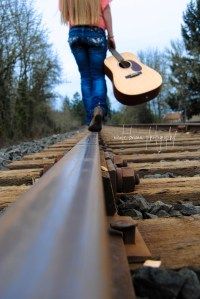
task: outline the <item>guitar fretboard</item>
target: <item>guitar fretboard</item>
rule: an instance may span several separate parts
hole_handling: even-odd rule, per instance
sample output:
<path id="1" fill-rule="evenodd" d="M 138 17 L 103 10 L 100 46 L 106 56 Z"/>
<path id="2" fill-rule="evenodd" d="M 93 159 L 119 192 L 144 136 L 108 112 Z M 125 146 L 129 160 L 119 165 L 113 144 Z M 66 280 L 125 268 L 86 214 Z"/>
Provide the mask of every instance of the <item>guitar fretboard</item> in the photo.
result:
<path id="1" fill-rule="evenodd" d="M 112 54 L 119 62 L 123 62 L 124 60 L 124 59 L 115 49 L 111 48 L 109 48 L 109 50 Z"/>

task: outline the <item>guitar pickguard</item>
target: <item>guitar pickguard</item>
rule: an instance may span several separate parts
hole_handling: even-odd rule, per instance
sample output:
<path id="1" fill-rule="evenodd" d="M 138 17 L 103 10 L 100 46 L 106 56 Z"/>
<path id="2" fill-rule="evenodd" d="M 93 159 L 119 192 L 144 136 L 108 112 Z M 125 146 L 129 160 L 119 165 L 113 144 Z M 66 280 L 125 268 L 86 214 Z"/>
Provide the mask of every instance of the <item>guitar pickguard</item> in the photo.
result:
<path id="1" fill-rule="evenodd" d="M 142 69 L 141 65 L 132 60 L 127 60 L 131 63 L 131 67 L 134 72 L 141 72 L 142 70 Z"/>

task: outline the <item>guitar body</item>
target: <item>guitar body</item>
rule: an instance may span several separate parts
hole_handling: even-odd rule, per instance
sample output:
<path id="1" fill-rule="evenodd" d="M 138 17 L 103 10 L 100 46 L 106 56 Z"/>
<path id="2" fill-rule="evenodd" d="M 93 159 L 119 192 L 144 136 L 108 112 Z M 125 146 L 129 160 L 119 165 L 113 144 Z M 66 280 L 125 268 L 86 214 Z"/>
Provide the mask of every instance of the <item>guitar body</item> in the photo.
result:
<path id="1" fill-rule="evenodd" d="M 147 66 L 141 63 L 137 57 L 134 54 L 127 52 L 121 54 L 117 54 L 124 59 L 122 63 L 118 62 L 121 60 L 113 56 L 106 58 L 104 62 L 105 68 L 105 72 L 113 84 L 114 95 L 119 102 L 125 105 L 134 106 L 151 100 L 156 97 L 159 93 L 161 89 L 162 83 L 162 78 L 158 72 Z M 113 51 L 117 53 L 114 49 Z"/>

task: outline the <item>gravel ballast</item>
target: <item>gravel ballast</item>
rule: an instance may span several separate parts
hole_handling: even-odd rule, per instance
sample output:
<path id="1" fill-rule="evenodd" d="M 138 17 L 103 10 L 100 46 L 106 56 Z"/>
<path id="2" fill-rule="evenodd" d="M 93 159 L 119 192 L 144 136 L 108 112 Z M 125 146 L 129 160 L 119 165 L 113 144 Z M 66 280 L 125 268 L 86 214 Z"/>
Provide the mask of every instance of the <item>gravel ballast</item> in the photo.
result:
<path id="1" fill-rule="evenodd" d="M 68 138 L 70 138 L 74 135 L 80 131 L 75 130 L 75 131 L 68 132 L 63 134 L 56 134 L 36 140 L 31 141 L 23 142 L 19 144 L 0 149 L 0 170 L 5 170 L 7 165 L 11 162 L 15 160 L 20 160 L 23 156 L 28 154 L 40 152 L 41 151 L 49 146 Z"/>
<path id="2" fill-rule="evenodd" d="M 194 216 L 200 214 L 200 206 L 195 206 L 192 202 L 171 204 L 167 204 L 161 201 L 157 201 L 154 203 L 150 203 L 141 195 L 122 195 L 118 198 L 117 203 L 118 214 L 122 216 L 129 216 L 135 219 L 154 219 L 160 217 L 173 217 Z"/>
<path id="3" fill-rule="evenodd" d="M 199 271 L 194 269 L 184 268 L 178 271 L 167 269 L 163 269 L 147 267 L 142 268 L 137 270 L 133 273 L 132 277 L 137 297 L 137 298 L 160 299 L 200 299 L 200 281 L 198 275 Z"/>

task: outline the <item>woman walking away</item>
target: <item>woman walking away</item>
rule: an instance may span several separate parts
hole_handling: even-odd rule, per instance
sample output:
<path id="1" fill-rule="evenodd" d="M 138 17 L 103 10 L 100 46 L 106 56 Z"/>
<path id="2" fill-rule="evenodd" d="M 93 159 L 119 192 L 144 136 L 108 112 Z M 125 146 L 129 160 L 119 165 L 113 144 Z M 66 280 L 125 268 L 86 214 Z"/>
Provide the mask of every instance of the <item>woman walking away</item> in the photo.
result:
<path id="1" fill-rule="evenodd" d="M 81 89 L 83 102 L 86 112 L 88 129 L 93 132 L 99 132 L 102 128 L 102 121 L 107 112 L 108 107 L 106 102 L 107 92 L 104 70 L 104 60 L 106 57 L 107 46 L 115 48 L 115 44 L 112 27 L 112 21 L 111 12 L 109 4 L 111 0 L 59 0 L 59 10 L 60 8 L 62 22 L 70 26 L 68 42 L 77 63 L 81 78 Z M 106 39 L 105 30 L 108 34 Z"/>

